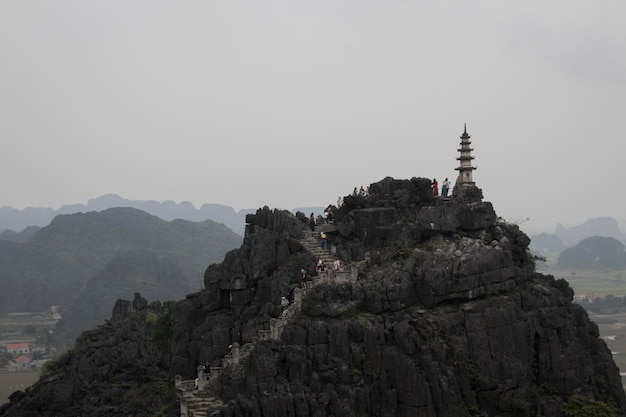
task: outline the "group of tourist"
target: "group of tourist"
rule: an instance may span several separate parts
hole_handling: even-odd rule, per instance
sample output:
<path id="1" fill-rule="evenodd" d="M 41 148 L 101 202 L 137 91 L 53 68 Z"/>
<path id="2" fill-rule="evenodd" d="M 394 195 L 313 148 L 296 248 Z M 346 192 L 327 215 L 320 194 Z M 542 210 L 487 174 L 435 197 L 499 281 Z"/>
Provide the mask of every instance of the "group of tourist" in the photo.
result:
<path id="1" fill-rule="evenodd" d="M 442 185 L 441 194 L 442 197 L 448 197 L 449 190 L 450 186 L 450 181 L 446 177 Z M 433 179 L 431 186 L 432 190 L 434 196 L 439 196 L 439 187 L 438 183 L 436 179 Z"/>
<path id="2" fill-rule="evenodd" d="M 362 185 L 358 190 L 357 187 L 354 187 L 354 189 L 352 193 L 352 196 L 360 196 L 367 197 L 365 196 L 369 195 L 369 187 L 365 187 L 365 189 Z"/>
<path id="3" fill-rule="evenodd" d="M 306 269 L 301 268 L 301 288 L 305 289 L 309 288 L 307 282 L 312 280 Z M 338 257 L 335 257 L 333 262 L 332 269 L 333 271 L 338 272 L 343 271 L 343 268 L 341 262 Z M 316 265 L 316 273 L 326 272 L 327 268 L 325 263 L 320 257 Z"/>
<path id="4" fill-rule="evenodd" d="M 324 211 L 325 218 L 325 222 L 328 223 L 333 223 L 334 219 L 334 215 L 332 206 L 329 205 Z M 311 213 L 309 219 L 309 226 L 311 230 L 311 232 L 314 232 L 317 224 L 317 221 L 314 213 Z"/>
<path id="5" fill-rule="evenodd" d="M 326 271 L 326 265 L 324 261 L 320 258 L 317 263 L 316 267 L 316 271 L 317 273 Z M 337 272 L 342 270 L 341 264 L 340 260 L 336 257 L 335 256 L 333 263 L 333 271 Z"/>

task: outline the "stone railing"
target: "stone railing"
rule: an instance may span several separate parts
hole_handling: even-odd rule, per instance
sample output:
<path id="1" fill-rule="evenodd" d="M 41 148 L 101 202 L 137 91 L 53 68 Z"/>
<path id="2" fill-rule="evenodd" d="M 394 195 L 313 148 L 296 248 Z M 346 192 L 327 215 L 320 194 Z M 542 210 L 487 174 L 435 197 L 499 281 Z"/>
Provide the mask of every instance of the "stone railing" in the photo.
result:
<path id="1" fill-rule="evenodd" d="M 322 283 L 329 284 L 355 283 L 358 278 L 358 268 L 355 266 L 350 266 L 349 269 L 339 271 L 329 270 L 321 272 L 318 272 L 318 278 L 313 280 L 313 284 L 314 286 Z"/>

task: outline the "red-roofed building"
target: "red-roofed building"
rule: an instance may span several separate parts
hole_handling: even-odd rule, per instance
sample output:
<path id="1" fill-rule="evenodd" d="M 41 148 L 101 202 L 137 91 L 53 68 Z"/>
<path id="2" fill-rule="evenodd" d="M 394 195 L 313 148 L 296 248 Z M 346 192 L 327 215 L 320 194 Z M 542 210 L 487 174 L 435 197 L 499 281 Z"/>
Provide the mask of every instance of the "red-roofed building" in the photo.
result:
<path id="1" fill-rule="evenodd" d="M 28 343 L 14 343 L 12 344 L 8 344 L 6 345 L 6 349 L 8 353 L 28 353 L 30 352 L 30 348 Z"/>
<path id="2" fill-rule="evenodd" d="M 10 362 L 8 366 L 8 370 L 11 371 L 18 371 L 27 370 L 32 368 L 32 362 L 30 358 L 28 356 L 24 355 L 20 355 L 18 358 Z"/>

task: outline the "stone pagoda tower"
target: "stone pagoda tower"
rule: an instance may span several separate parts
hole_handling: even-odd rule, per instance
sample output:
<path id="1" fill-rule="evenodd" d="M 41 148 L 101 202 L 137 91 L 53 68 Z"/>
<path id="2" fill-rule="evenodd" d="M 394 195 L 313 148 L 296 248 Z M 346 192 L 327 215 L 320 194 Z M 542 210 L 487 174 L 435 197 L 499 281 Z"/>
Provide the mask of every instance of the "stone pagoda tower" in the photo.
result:
<path id="1" fill-rule="evenodd" d="M 464 132 L 460 138 L 461 140 L 460 147 L 458 150 L 461 155 L 455 159 L 460 160 L 460 166 L 454 169 L 459 171 L 459 175 L 456 182 L 461 185 L 475 185 L 473 180 L 472 173 L 477 167 L 472 166 L 472 161 L 474 157 L 470 155 L 473 150 L 470 146 L 471 144 L 470 137 L 466 130 L 466 123 L 464 126 Z"/>

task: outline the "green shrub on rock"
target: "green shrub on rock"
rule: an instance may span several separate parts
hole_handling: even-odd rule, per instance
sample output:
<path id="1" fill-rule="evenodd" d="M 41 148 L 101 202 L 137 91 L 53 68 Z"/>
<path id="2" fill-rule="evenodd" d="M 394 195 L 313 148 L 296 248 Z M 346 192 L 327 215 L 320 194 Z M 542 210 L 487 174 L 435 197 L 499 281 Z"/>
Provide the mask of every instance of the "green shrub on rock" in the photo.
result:
<path id="1" fill-rule="evenodd" d="M 69 353 L 65 352 L 54 357 L 45 362 L 41 369 L 40 374 L 41 377 L 48 375 L 58 368 L 62 361 L 68 357 Z"/>
<path id="2" fill-rule="evenodd" d="M 615 411 L 612 407 L 605 403 L 584 397 L 580 395 L 573 395 L 566 404 L 563 405 L 562 410 L 566 417 L 615 417 L 616 415 Z"/>

